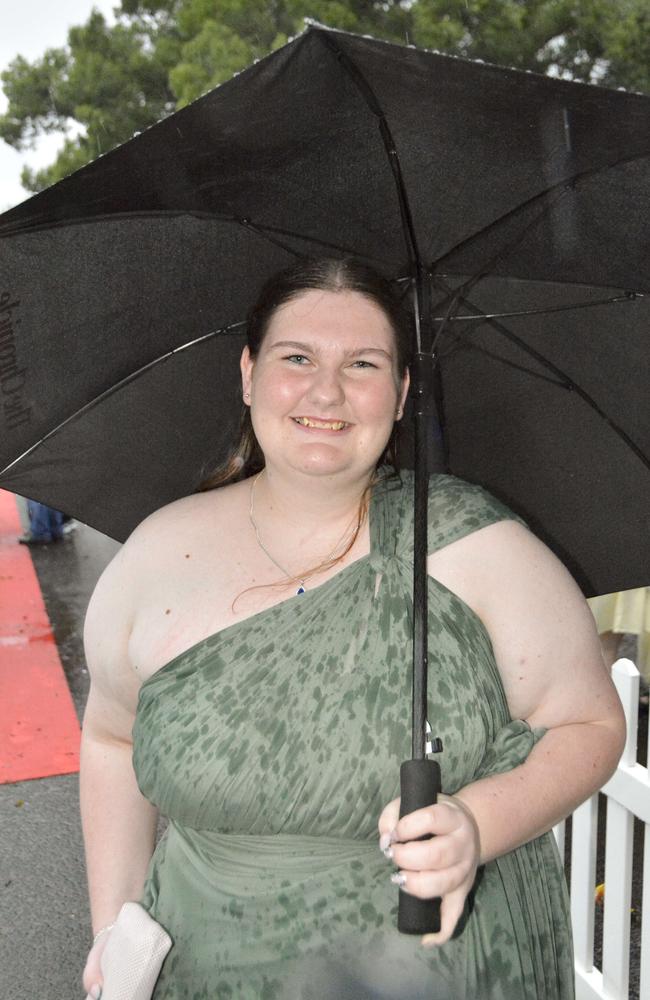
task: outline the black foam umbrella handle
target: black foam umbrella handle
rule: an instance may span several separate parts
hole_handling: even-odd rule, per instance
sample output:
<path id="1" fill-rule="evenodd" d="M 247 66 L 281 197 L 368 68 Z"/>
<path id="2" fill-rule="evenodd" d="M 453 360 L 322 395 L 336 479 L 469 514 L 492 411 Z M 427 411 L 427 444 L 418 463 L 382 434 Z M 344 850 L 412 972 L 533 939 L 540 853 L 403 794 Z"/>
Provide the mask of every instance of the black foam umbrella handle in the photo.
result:
<path id="1" fill-rule="evenodd" d="M 400 769 L 400 785 L 401 793 L 400 818 L 416 810 L 436 803 L 441 788 L 439 763 L 428 759 L 415 759 L 402 762 Z M 400 890 L 399 895 L 398 920 L 398 931 L 407 934 L 422 934 L 438 932 L 440 928 L 440 898 L 422 900 Z"/>

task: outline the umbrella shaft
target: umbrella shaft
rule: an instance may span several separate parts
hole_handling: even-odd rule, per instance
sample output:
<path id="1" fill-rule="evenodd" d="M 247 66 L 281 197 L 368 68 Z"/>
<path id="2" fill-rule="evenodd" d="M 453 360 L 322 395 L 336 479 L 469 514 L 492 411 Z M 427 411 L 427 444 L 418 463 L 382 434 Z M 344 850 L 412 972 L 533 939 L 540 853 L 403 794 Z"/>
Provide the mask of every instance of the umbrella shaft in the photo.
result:
<path id="1" fill-rule="evenodd" d="M 412 689 L 413 705 L 412 758 L 418 761 L 425 758 L 425 729 L 427 713 L 427 672 L 428 662 L 427 639 L 427 552 L 428 486 L 427 436 L 430 430 L 427 426 L 427 399 L 432 391 L 433 381 L 433 360 L 430 354 L 416 353 L 411 366 L 414 405 L 415 470 L 414 487 L 414 547 L 413 630 L 413 680 Z"/>

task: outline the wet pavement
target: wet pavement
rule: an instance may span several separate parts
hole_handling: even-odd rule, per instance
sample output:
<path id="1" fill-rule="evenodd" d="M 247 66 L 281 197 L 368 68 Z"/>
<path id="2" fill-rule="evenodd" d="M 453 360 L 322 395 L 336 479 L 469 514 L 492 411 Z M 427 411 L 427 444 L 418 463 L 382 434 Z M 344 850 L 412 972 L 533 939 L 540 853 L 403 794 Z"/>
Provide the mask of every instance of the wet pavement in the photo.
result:
<path id="1" fill-rule="evenodd" d="M 83 657 L 82 638 L 83 623 L 88 602 L 100 574 L 119 548 L 119 544 L 86 526 L 78 525 L 60 543 L 30 549 L 63 666 L 78 714 L 80 718 L 88 694 L 88 676 Z"/>
<path id="2" fill-rule="evenodd" d="M 78 804 L 78 775 L 69 775 L 0 786 L 0 1000 L 32 1000 L 46 996 L 50 1000 L 71 1000 L 84 997 L 79 979 L 91 938 Z M 86 606 L 99 575 L 119 547 L 117 543 L 80 524 L 63 542 L 31 551 L 62 662 L 80 720 L 88 691 L 88 676 L 83 657 L 82 632 Z M 633 921 L 630 1000 L 638 998 L 640 943 L 640 919 Z M 637 824 L 635 840 L 635 870 L 633 906 L 639 914 L 641 900 L 642 824 Z M 640 715 L 639 761 L 646 764 L 648 721 L 647 711 Z M 604 837 L 604 811 L 601 807 L 599 855 Z M 597 918 L 596 935 L 599 953 L 603 922 Z M 634 657 L 633 650 L 628 642 L 622 654 Z"/>

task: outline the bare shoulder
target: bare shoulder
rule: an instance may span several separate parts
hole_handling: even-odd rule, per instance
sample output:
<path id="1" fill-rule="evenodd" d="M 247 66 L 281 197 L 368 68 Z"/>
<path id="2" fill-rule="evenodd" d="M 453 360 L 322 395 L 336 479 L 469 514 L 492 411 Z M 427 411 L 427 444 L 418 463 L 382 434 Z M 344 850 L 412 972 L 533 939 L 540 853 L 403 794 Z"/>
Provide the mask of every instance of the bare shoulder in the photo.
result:
<path id="1" fill-rule="evenodd" d="M 494 613 L 504 604 L 509 605 L 521 592 L 518 588 L 523 586 L 527 601 L 531 596 L 552 598 L 559 595 L 582 608 L 586 606 L 579 588 L 560 560 L 537 537 L 517 520 L 501 520 L 473 532 L 433 554 L 429 559 L 429 569 L 432 575 L 453 578 L 471 598 L 473 608 L 481 615 Z"/>
<path id="2" fill-rule="evenodd" d="M 178 560 L 203 547 L 206 534 L 223 534 L 244 494 L 239 483 L 230 487 L 186 497 L 173 502 L 152 513 L 137 526 L 99 578 L 88 607 L 84 629 L 84 642 L 88 667 L 93 684 L 110 695 L 132 704 L 140 683 L 129 657 L 129 638 L 143 601 L 160 575 L 173 571 Z"/>
<path id="3" fill-rule="evenodd" d="M 244 497 L 248 495 L 249 488 L 244 481 L 216 489 L 187 496 L 172 502 L 153 512 L 136 527 L 125 543 L 123 550 L 139 558 L 152 547 L 157 547 L 163 539 L 167 544 L 176 537 L 191 533 L 193 529 L 201 530 L 206 526 L 218 525 L 223 526 L 234 509 L 239 509 Z"/>
<path id="4" fill-rule="evenodd" d="M 430 572 L 461 597 L 482 619 L 490 637 L 512 715 L 527 720 L 534 725 L 548 726 L 588 720 L 616 711 L 616 697 L 602 659 L 595 623 L 580 589 L 559 559 L 532 533 L 516 521 L 499 521 L 468 535 L 437 553 L 429 565 Z"/>
<path id="5" fill-rule="evenodd" d="M 248 487 L 242 482 L 181 498 L 153 512 L 136 527 L 122 548 L 122 571 L 128 573 L 131 579 L 139 580 L 148 574 L 156 573 L 161 564 L 174 552 L 195 540 L 215 531 L 222 532 L 234 514 L 241 511 L 244 499 L 248 494 Z"/>
<path id="6" fill-rule="evenodd" d="M 509 618 L 514 608 L 529 608 L 521 623 L 523 628 L 531 621 L 545 618 L 550 611 L 564 606 L 564 616 L 589 614 L 587 605 L 577 585 L 565 567 L 549 548 L 522 524 L 513 520 L 501 520 L 482 528 L 445 547 L 431 557 L 429 567 L 434 576 L 441 575 L 453 580 L 469 598 L 472 608 L 483 618 L 496 624 Z"/>

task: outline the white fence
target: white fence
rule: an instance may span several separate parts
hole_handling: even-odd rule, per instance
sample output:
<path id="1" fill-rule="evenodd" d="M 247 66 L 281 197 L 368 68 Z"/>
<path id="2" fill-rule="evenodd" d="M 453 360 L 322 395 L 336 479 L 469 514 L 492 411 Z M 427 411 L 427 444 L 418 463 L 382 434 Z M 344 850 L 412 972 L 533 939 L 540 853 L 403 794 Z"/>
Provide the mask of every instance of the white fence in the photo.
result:
<path id="1" fill-rule="evenodd" d="M 613 667 L 613 678 L 623 705 L 627 722 L 627 741 L 616 772 L 601 791 L 607 798 L 607 816 L 605 836 L 605 858 L 602 969 L 594 967 L 594 939 L 598 794 L 577 808 L 572 817 L 570 894 L 575 953 L 576 983 L 576 1000 L 629 1000 L 629 982 L 631 904 L 634 816 L 645 824 L 644 836 L 643 893 L 641 907 L 641 942 L 640 999 L 650 999 L 650 785 L 648 769 L 637 762 L 637 742 L 639 674 L 631 660 L 621 659 Z M 564 822 L 554 829 L 562 857 L 564 848 Z"/>

